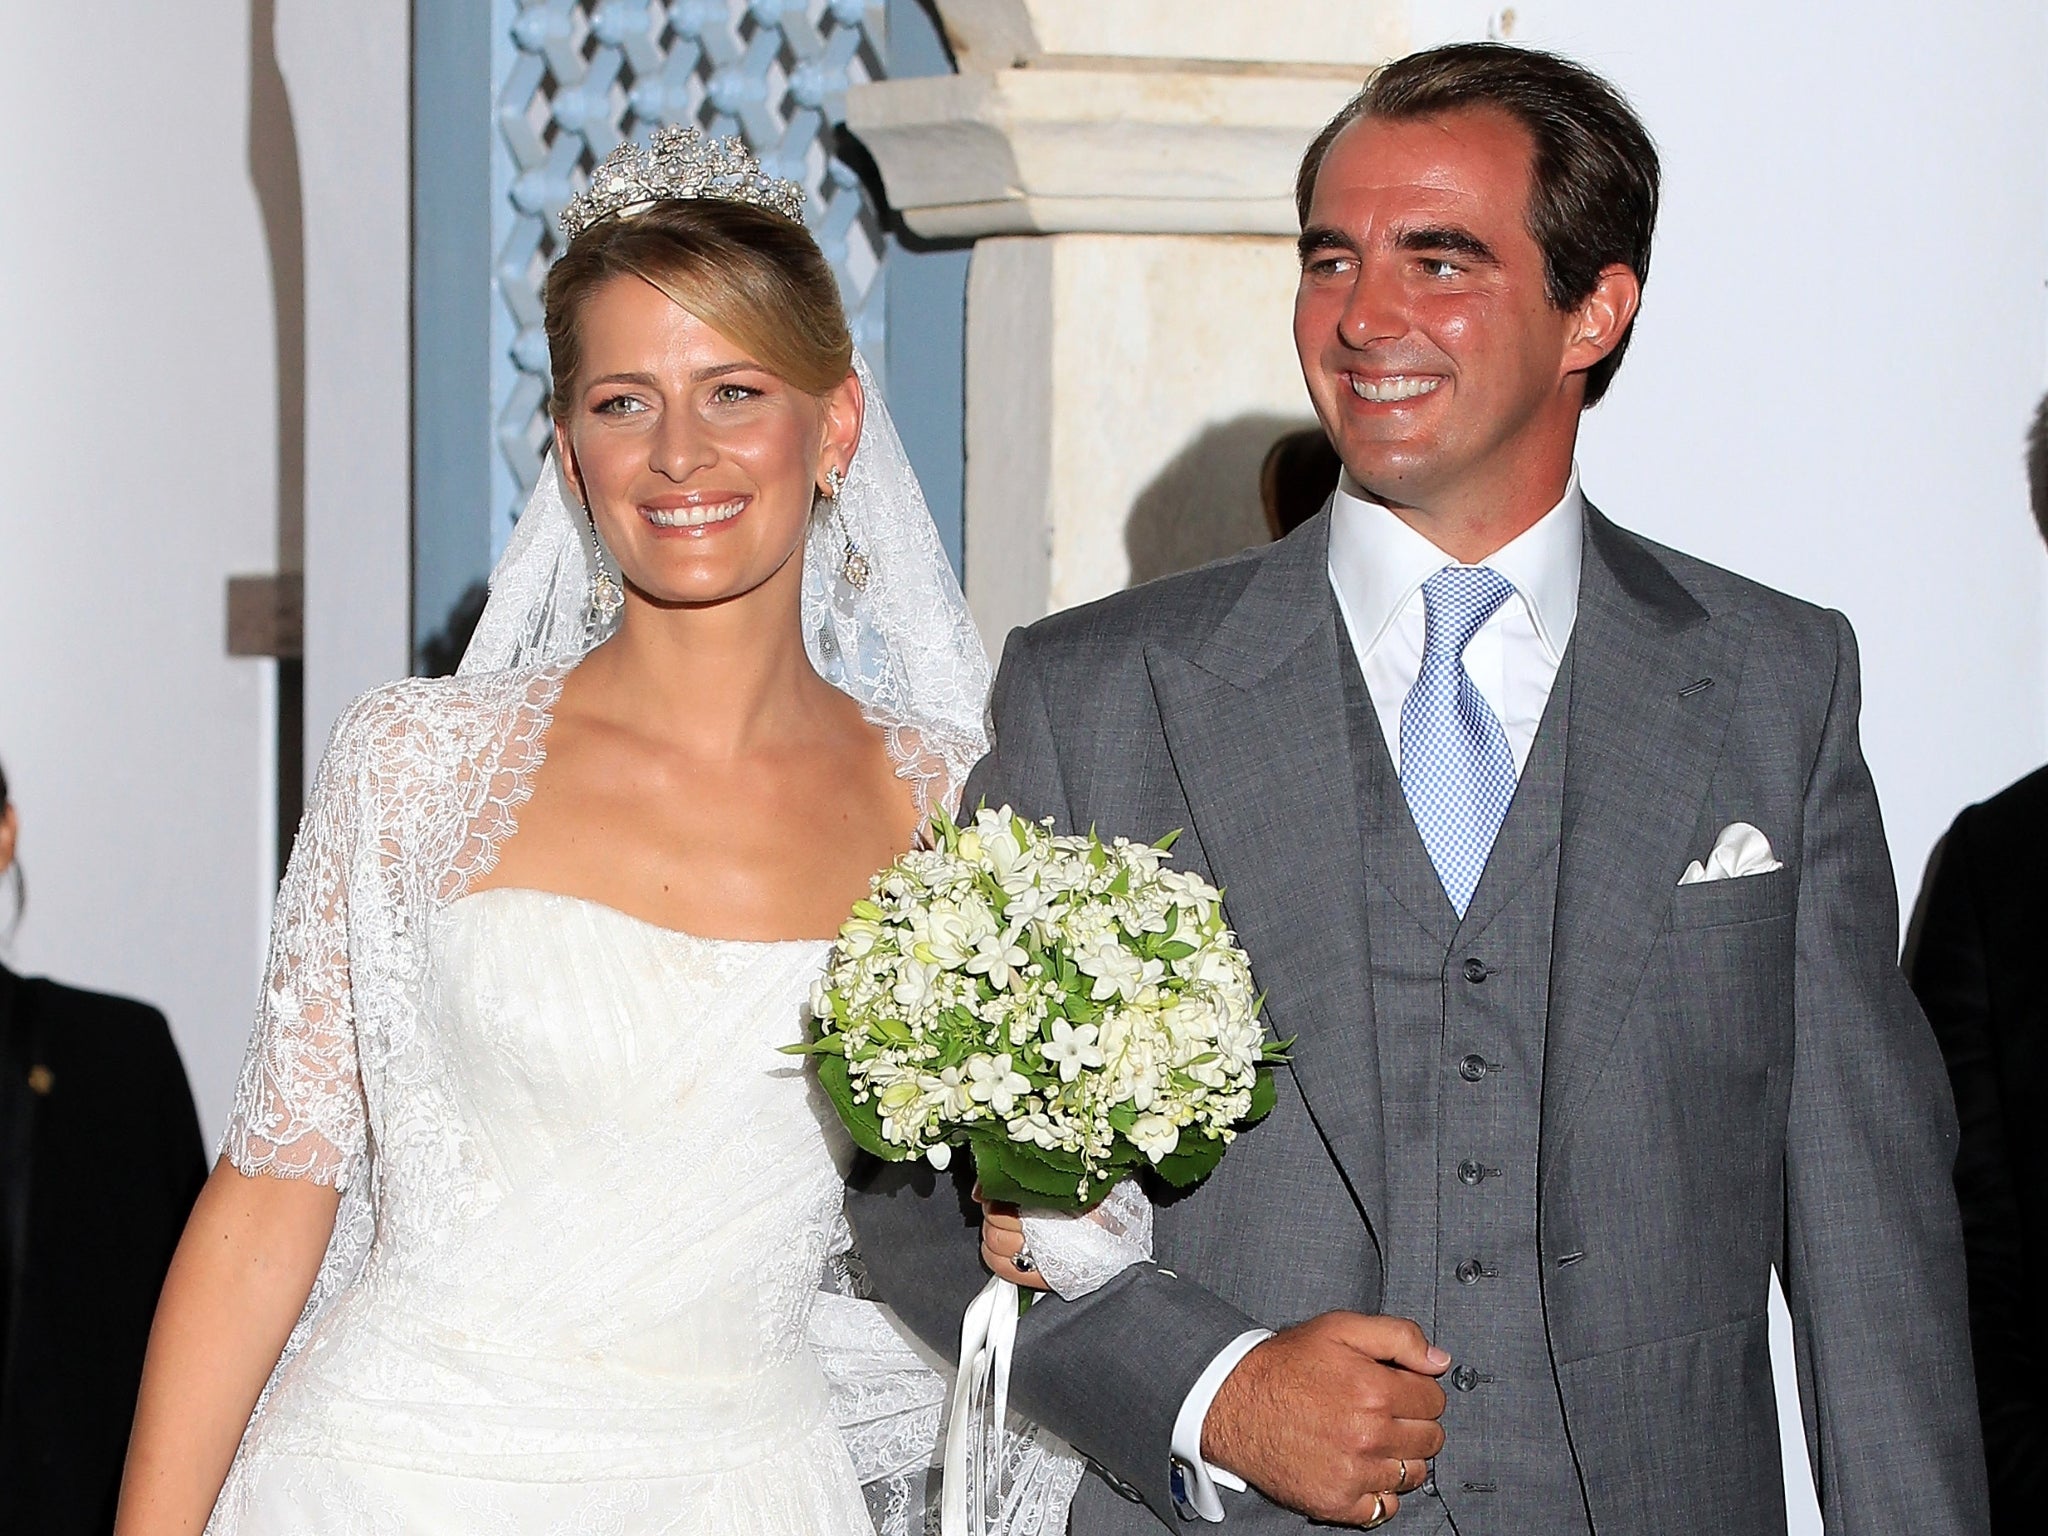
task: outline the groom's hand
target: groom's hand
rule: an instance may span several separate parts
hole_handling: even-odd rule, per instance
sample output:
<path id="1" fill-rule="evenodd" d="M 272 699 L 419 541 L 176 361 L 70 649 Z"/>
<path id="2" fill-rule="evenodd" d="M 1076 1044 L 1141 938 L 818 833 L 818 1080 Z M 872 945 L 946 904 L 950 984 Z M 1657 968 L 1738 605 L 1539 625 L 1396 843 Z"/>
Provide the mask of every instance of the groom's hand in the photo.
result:
<path id="1" fill-rule="evenodd" d="M 1280 1332 L 1253 1348 L 1226 1378 L 1203 1420 L 1203 1459 L 1240 1475 L 1274 1500 L 1318 1520 L 1358 1526 L 1393 1513 L 1398 1493 L 1414 1490 L 1445 1440 L 1439 1421 L 1446 1397 L 1434 1378 L 1449 1368 L 1450 1356 L 1431 1346 L 1416 1323 L 1401 1318 L 1332 1311 Z"/>

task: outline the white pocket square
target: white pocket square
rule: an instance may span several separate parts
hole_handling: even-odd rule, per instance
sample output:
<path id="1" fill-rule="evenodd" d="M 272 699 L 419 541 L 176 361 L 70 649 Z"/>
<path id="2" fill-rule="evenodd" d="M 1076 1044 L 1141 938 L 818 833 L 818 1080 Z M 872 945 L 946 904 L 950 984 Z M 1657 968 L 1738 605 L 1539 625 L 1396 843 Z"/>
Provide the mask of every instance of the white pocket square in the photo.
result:
<path id="1" fill-rule="evenodd" d="M 1694 861 L 1686 869 L 1678 884 L 1685 885 L 1768 873 L 1783 868 L 1782 862 L 1775 858 L 1768 838 L 1756 826 L 1737 821 L 1723 828 L 1706 862 Z"/>

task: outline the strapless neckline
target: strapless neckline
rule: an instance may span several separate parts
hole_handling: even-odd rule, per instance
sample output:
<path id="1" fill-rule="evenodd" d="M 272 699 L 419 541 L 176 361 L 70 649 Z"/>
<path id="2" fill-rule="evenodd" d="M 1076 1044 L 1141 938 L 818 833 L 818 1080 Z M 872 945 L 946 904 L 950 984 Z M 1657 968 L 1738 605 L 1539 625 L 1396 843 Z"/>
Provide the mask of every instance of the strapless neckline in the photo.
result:
<path id="1" fill-rule="evenodd" d="M 541 905 L 565 906 L 607 917 L 635 929 L 690 945 L 756 952 L 813 948 L 821 950 L 837 942 L 836 938 L 742 939 L 704 935 L 660 924 L 596 899 L 534 887 L 508 885 L 487 887 L 462 893 L 442 910 L 450 912 L 467 903 L 482 903 L 491 898 L 522 899 Z"/>

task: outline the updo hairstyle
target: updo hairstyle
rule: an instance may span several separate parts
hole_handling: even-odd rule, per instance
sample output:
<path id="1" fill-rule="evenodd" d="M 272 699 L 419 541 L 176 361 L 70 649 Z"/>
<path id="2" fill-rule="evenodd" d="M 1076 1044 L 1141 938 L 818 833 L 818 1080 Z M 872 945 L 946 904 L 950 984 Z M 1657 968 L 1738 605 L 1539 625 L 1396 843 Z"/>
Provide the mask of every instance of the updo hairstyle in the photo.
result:
<path id="1" fill-rule="evenodd" d="M 606 218 L 579 235 L 550 270 L 545 288 L 545 325 L 552 370 L 551 414 L 559 421 L 569 418 L 580 360 L 578 327 L 583 308 L 594 293 L 618 275 L 638 276 L 751 355 L 767 370 L 808 395 L 823 396 L 841 384 L 852 369 L 853 346 L 835 278 L 819 247 L 801 224 L 749 204 L 703 198 L 663 200 L 634 215 Z"/>

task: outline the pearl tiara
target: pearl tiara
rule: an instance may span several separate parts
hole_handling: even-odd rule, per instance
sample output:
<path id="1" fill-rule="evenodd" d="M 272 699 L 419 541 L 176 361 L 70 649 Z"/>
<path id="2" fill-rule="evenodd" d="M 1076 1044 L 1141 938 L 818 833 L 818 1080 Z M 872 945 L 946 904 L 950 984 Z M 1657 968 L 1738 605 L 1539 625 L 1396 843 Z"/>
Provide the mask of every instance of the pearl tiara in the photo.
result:
<path id="1" fill-rule="evenodd" d="M 712 138 L 694 126 L 664 126 L 655 131 L 647 148 L 627 141 L 611 151 L 593 172 L 588 189 L 570 200 L 559 216 L 559 225 L 569 241 L 607 217 L 636 214 L 659 200 L 708 198 L 752 205 L 801 223 L 806 193 L 796 182 L 769 176 L 738 136 Z"/>

